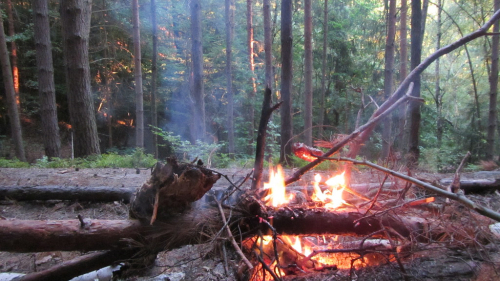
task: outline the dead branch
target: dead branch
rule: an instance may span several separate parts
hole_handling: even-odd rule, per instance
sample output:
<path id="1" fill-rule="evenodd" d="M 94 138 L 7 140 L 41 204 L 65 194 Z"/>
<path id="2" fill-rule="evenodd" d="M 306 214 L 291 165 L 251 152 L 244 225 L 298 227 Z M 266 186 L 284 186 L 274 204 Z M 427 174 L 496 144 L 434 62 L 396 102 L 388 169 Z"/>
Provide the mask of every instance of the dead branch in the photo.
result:
<path id="1" fill-rule="evenodd" d="M 407 94 L 402 97 L 393 104 L 388 108 L 370 121 L 356 129 L 356 130 L 346 137 L 334 145 L 331 149 L 326 152 L 320 157 L 308 164 L 304 166 L 295 172 L 289 177 L 285 180 L 285 184 L 288 185 L 300 179 L 303 174 L 312 169 L 324 161 L 324 157 L 328 157 L 340 150 L 342 147 L 357 137 L 360 133 L 369 128 L 373 126 L 391 112 L 395 109 L 402 103 L 409 99 L 414 98 L 410 96 L 413 88 L 413 83 L 411 83 L 408 89 Z"/>
<path id="2" fill-rule="evenodd" d="M 381 166 L 375 164 L 365 160 L 357 160 L 345 157 L 333 158 L 321 157 L 325 160 L 338 161 L 349 162 L 358 165 L 363 165 L 368 166 L 375 169 L 407 181 L 450 199 L 457 201 L 463 204 L 467 207 L 475 211 L 484 216 L 488 217 L 497 221 L 500 221 L 500 213 L 494 211 L 486 207 L 478 205 L 471 200 L 466 197 L 462 192 L 455 194 L 439 188 L 419 180 L 400 173 Z"/>

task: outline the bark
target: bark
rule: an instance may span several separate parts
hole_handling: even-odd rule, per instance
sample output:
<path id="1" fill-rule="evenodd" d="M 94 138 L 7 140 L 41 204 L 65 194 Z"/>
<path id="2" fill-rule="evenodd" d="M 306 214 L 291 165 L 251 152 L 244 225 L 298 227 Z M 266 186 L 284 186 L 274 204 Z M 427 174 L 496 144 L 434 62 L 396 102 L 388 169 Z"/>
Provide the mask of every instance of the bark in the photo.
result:
<path id="1" fill-rule="evenodd" d="M 324 129 L 323 128 L 324 123 L 325 107 L 324 102 L 325 104 L 326 78 L 327 48 L 328 28 L 328 0 L 324 0 L 323 17 L 323 42 L 322 57 L 321 92 L 320 94 L 319 117 L 318 125 L 319 129 L 319 136 L 322 137 Z"/>
<path id="2" fill-rule="evenodd" d="M 143 96 L 142 78 L 141 53 L 140 25 L 139 18 L 139 7 L 138 0 L 132 0 L 132 12 L 133 30 L 134 52 L 134 78 L 135 84 L 136 106 L 136 118 L 135 122 L 136 132 L 136 147 L 140 148 L 144 148 L 144 119 Z"/>
<path id="3" fill-rule="evenodd" d="M 98 187 L 61 186 L 52 186 L 0 186 L 0 200 L 14 200 L 19 201 L 42 200 L 72 200 L 98 202 L 107 202 L 122 201 L 125 203 L 129 203 L 132 195 L 133 195 L 136 189 L 134 188 L 115 188 L 102 186 Z"/>
<path id="4" fill-rule="evenodd" d="M 500 179 L 460 179 L 459 184 L 459 188 L 463 190 L 467 194 L 472 193 L 476 193 L 489 192 L 494 191 L 500 189 Z M 453 181 L 453 179 L 444 179 L 440 180 L 440 185 L 446 186 L 450 185 Z"/>
<path id="5" fill-rule="evenodd" d="M 392 93 L 394 70 L 395 37 L 396 29 L 396 0 L 390 0 L 388 15 L 388 25 L 386 41 L 385 56 L 384 86 L 384 94 L 386 99 L 389 98 Z M 391 131 L 392 123 L 390 115 L 384 122 L 382 141 L 382 159 L 388 159 L 392 145 L 391 137 L 392 133 Z"/>
<path id="6" fill-rule="evenodd" d="M 151 98 L 152 126 L 154 127 L 158 127 L 157 106 L 157 80 L 158 74 L 157 67 L 158 45 L 157 23 L 156 18 L 156 0 L 151 0 L 151 14 L 152 36 L 152 63 Z M 154 156 L 157 160 L 159 158 L 158 151 L 158 138 L 157 134 L 152 134 L 153 146 L 153 150 Z"/>
<path id="7" fill-rule="evenodd" d="M 16 156 L 20 161 L 26 161 L 24 149 L 23 144 L 22 129 L 19 114 L 18 107 L 16 100 L 13 79 L 12 74 L 12 70 L 10 62 L 4 30 L 3 21 L 0 21 L 0 60 L 7 104 L 10 123 L 11 133 L 12 139 L 14 143 L 15 150 Z M 0 11 L 0 15 L 4 14 Z"/>
<path id="8" fill-rule="evenodd" d="M 304 140 L 305 144 L 311 146 L 312 144 L 312 114 L 313 92 L 312 74 L 313 70 L 312 59 L 312 19 L 311 4 L 311 0 L 305 0 L 304 3 L 304 60 L 305 76 L 304 78 L 305 88 L 304 125 Z"/>
<path id="9" fill-rule="evenodd" d="M 283 102 L 281 109 L 281 138 L 280 163 L 290 163 L 290 159 L 292 152 L 292 146 L 291 139 L 293 135 L 292 112 L 292 63 L 293 59 L 292 46 L 293 41 L 292 32 L 292 0 L 283 0 L 281 4 L 281 55 L 282 59 L 281 82 L 281 98 Z"/>
<path id="10" fill-rule="evenodd" d="M 193 99 L 193 118 L 192 122 L 193 130 L 193 136 L 194 140 L 205 140 L 206 125 L 205 124 L 205 110 L 204 95 L 203 72 L 203 61 L 202 40 L 201 17 L 201 5 L 200 0 L 191 0 L 191 31 L 192 49 L 191 56 L 193 68 L 193 78 L 192 76 L 193 85 L 191 95 Z"/>
<path id="11" fill-rule="evenodd" d="M 137 220 L 87 220 L 82 228 L 80 220 L 76 219 L 74 220 L 50 220 L 46 221 L 32 220 L 0 220 L 0 238 L 2 242 L 0 245 L 0 251 L 25 252 L 60 251 L 87 251 L 111 249 L 115 247 L 124 247 L 129 244 L 120 240 L 127 238 L 137 238 L 142 224 Z"/>
<path id="12" fill-rule="evenodd" d="M 70 118 L 71 123 L 74 134 L 74 157 L 83 157 L 94 154 L 100 154 L 100 150 L 92 92 L 90 82 L 90 73 L 88 47 L 89 41 L 91 10 L 92 0 L 63 0 L 60 7 L 65 63 L 66 76 Z"/>
<path id="13" fill-rule="evenodd" d="M 496 34 L 492 36 L 492 41 L 491 70 L 489 80 L 490 85 L 489 100 L 488 128 L 487 133 L 487 137 L 486 160 L 492 160 L 495 153 L 495 139 L 497 124 L 497 98 L 498 92 L 499 56 L 499 37 L 498 33 L 500 24 L 496 22 L 493 27 L 493 33 Z M 500 0 L 494 0 L 494 8 L 496 12 L 500 9 Z"/>
<path id="14" fill-rule="evenodd" d="M 437 145 L 438 149 L 441 149 L 443 133 L 442 107 L 442 96 L 440 86 L 440 59 L 438 58 L 435 65 L 435 101 L 437 113 L 436 135 L 437 141 Z M 441 19 L 443 5 L 442 0 L 438 0 L 437 6 L 438 10 L 437 26 L 436 49 L 441 49 L 441 38 L 442 34 L 441 30 L 442 18 Z"/>
<path id="15" fill-rule="evenodd" d="M 400 67 L 399 74 L 400 76 L 399 81 L 402 82 L 406 78 L 407 74 L 407 63 L 408 59 L 407 48 L 407 13 L 408 9 L 407 4 L 407 0 L 401 0 L 401 8 L 400 31 Z M 406 142 L 405 142 L 407 135 L 405 131 L 406 124 L 407 110 L 407 105 L 405 104 L 399 108 L 399 125 L 397 143 L 398 147 L 400 151 L 404 151 Z"/>
<path id="16" fill-rule="evenodd" d="M 227 112 L 228 140 L 228 151 L 231 155 L 235 153 L 234 135 L 234 103 L 232 81 L 232 42 L 233 38 L 234 14 L 234 5 L 232 0 L 225 0 L 225 14 L 226 36 L 226 81 L 228 104 Z"/>
<path id="17" fill-rule="evenodd" d="M 409 106 L 410 116 L 409 146 L 408 149 L 409 153 L 409 157 L 407 165 L 411 168 L 415 168 L 418 164 L 420 154 L 419 143 L 419 136 L 421 116 L 420 107 L 420 102 L 411 101 Z M 414 69 L 421 63 L 422 34 L 421 28 L 422 26 L 422 19 L 421 0 L 416 0 L 411 2 L 412 12 L 411 23 L 412 27 L 411 32 L 411 68 Z M 419 75 L 413 79 L 414 85 L 414 89 L 412 95 L 416 97 L 420 97 L 420 88 L 421 86 L 420 75 Z"/>
<path id="18" fill-rule="evenodd" d="M 34 36 L 36 51 L 36 57 L 38 73 L 38 88 L 40 104 L 40 114 L 42 125 L 42 132 L 44 143 L 45 153 L 48 158 L 56 157 L 60 157 L 61 144 L 58 124 L 54 77 L 54 72 L 52 54 L 52 49 L 50 37 L 50 27 L 48 13 L 48 5 L 47 1 L 41 0 L 35 0 L 32 5 L 34 18 Z"/>

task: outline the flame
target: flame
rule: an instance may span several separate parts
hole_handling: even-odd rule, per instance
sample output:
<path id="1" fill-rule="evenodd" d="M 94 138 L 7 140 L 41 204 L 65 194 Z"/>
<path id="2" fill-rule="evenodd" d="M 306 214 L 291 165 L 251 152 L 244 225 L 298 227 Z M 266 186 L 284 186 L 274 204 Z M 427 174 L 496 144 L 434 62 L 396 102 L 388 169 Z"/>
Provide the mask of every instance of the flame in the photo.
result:
<path id="1" fill-rule="evenodd" d="M 325 208 L 331 209 L 335 209 L 339 207 L 346 202 L 342 198 L 343 191 L 345 187 L 345 181 L 344 172 L 340 174 L 332 177 L 328 179 L 325 183 L 330 188 L 323 192 L 319 186 L 322 179 L 321 175 L 317 174 L 315 176 L 315 180 L 313 184 L 314 192 L 311 199 L 315 202 L 320 202 L 325 204 Z"/>
<path id="2" fill-rule="evenodd" d="M 271 166 L 270 171 L 270 175 L 269 182 L 264 184 L 264 189 L 269 189 L 270 191 L 266 197 L 264 198 L 264 202 L 270 203 L 271 206 L 276 207 L 286 204 L 290 201 L 286 197 L 286 191 L 284 177 L 282 167 L 278 165 L 275 172 Z"/>

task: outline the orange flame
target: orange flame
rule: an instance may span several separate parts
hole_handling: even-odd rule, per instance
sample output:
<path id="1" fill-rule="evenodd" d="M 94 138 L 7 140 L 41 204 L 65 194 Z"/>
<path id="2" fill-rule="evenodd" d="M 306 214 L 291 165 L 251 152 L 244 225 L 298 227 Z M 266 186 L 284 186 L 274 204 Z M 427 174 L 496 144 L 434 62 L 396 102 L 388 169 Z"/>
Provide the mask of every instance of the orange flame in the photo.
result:
<path id="1" fill-rule="evenodd" d="M 268 195 L 264 199 L 265 202 L 269 202 L 271 206 L 276 207 L 286 204 L 289 202 L 286 197 L 286 191 L 285 184 L 282 167 L 279 164 L 275 172 L 274 169 L 270 168 L 270 174 L 269 183 L 264 183 L 264 189 L 269 189 L 270 191 Z"/>

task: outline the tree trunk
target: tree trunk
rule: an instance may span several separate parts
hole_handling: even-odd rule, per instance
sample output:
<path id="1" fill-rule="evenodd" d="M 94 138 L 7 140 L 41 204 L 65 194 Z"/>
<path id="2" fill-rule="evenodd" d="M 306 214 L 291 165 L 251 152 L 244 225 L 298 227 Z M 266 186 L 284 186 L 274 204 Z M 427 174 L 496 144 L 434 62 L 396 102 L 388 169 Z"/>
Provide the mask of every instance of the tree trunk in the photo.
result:
<path id="1" fill-rule="evenodd" d="M 408 9 L 407 4 L 407 0 L 401 0 L 401 8 L 400 31 L 400 74 L 399 72 L 400 77 L 399 82 L 403 81 L 407 75 L 407 63 L 408 59 L 407 48 L 407 13 Z M 403 152 L 406 148 L 406 141 L 407 137 L 406 130 L 407 104 L 403 104 L 399 109 L 399 117 L 398 132 L 397 136 L 396 141 L 399 151 Z"/>
<path id="2" fill-rule="evenodd" d="M 265 82 L 266 88 L 269 88 L 272 94 L 274 87 L 274 79 L 272 59 L 272 34 L 271 17 L 271 13 L 270 0 L 264 0 L 263 3 L 264 32 L 264 39 L 265 61 Z"/>
<path id="3" fill-rule="evenodd" d="M 384 89 L 384 93 L 386 100 L 392 95 L 393 87 L 393 81 L 395 44 L 396 22 L 396 0 L 390 0 L 388 15 L 387 20 L 388 25 L 387 32 L 385 54 Z M 391 137 L 391 129 L 392 125 L 391 116 L 385 119 L 383 126 L 382 145 L 382 159 L 388 159 L 392 145 Z"/>
<path id="4" fill-rule="evenodd" d="M 158 127 L 157 106 L 157 81 L 158 73 L 157 69 L 158 45 L 157 24 L 156 17 L 156 0 L 151 0 L 151 14 L 152 36 L 152 64 L 151 97 L 152 127 Z M 158 137 L 156 134 L 152 134 L 153 144 L 153 150 L 154 156 L 157 160 L 159 158 L 158 151 Z"/>
<path id="5" fill-rule="evenodd" d="M 100 150 L 96 124 L 96 119 L 93 99 L 90 82 L 90 73 L 88 49 L 91 13 L 91 0 L 63 0 L 60 8 L 64 50 L 67 86 L 67 91 L 71 124 L 74 132 L 74 153 L 75 157 L 83 157 L 94 154 L 100 154 Z"/>
<path id="6" fill-rule="evenodd" d="M 440 85 L 440 59 L 438 58 L 435 65 L 435 99 L 437 114 L 436 134 L 437 142 L 437 148 L 441 150 L 442 143 L 443 131 L 442 108 L 442 97 Z M 441 48 L 441 35 L 442 37 L 441 29 L 442 19 L 441 17 L 442 13 L 442 9 L 444 0 L 438 0 L 437 6 L 438 10 L 437 25 L 436 48 L 437 50 Z M 440 165 L 439 160 L 437 165 Z"/>
<path id="7" fill-rule="evenodd" d="M 206 130 L 205 119 L 204 90 L 203 77 L 203 63 L 202 40 L 201 17 L 201 11 L 200 0 L 191 0 L 191 25 L 192 53 L 191 53 L 193 69 L 193 85 L 191 95 L 194 101 L 192 126 L 194 127 L 194 140 L 205 140 L 205 134 Z"/>
<path id="8" fill-rule="evenodd" d="M 21 114 L 21 109 L 19 85 L 20 85 L 19 80 L 19 72 L 18 65 L 17 46 L 15 40 L 11 40 L 10 44 L 11 48 L 11 63 L 14 89 L 16 96 L 16 103 L 18 107 L 18 110 Z M 14 22 L 12 2 L 11 0 L 6 0 L 6 6 L 8 25 L 8 34 L 11 38 L 15 35 Z"/>
<path id="9" fill-rule="evenodd" d="M 489 103 L 488 127 L 487 134 L 487 139 L 486 160 L 492 160 L 495 153 L 495 136 L 497 124 L 497 104 L 498 84 L 499 64 L 498 66 L 499 54 L 499 24 L 500 23 L 496 22 L 493 27 L 493 33 L 496 34 L 492 36 L 492 40 L 491 71 L 489 79 L 490 84 Z M 497 12 L 499 8 L 500 9 L 500 0 L 494 0 L 494 8 Z"/>
<path id="10" fill-rule="evenodd" d="M 53 62 L 52 55 L 52 49 L 50 37 L 50 29 L 48 13 L 48 6 L 47 1 L 41 0 L 34 0 L 32 5 L 34 18 L 34 36 L 36 51 L 36 55 L 38 74 L 38 86 L 40 105 L 40 114 L 42 125 L 42 133 L 44 142 L 45 154 L 50 159 L 53 157 L 60 157 L 61 144 L 58 123 L 55 90 Z"/>
<path id="11" fill-rule="evenodd" d="M 306 145 L 311 146 L 312 144 L 312 114 L 313 92 L 312 74 L 313 70 L 312 61 L 312 19 L 311 4 L 311 0 L 305 0 L 304 5 L 304 46 L 305 56 L 304 54 L 305 75 L 304 79 L 305 85 L 305 97 L 304 120 L 304 134 L 305 138 L 304 141 Z"/>
<path id="12" fill-rule="evenodd" d="M 10 64 L 9 53 L 7 47 L 5 35 L 4 30 L 3 21 L 0 21 L 0 60 L 6 96 L 11 130 L 11 134 L 15 149 L 16 157 L 21 161 L 26 161 L 24 149 L 23 144 L 22 129 L 19 115 L 18 106 L 16 102 L 16 98 L 13 81 L 12 74 L 12 69 Z M 4 14 L 2 11 L 0 15 Z"/>
<path id="13" fill-rule="evenodd" d="M 420 154 L 419 143 L 419 136 L 421 115 L 420 110 L 420 103 L 416 101 L 410 101 L 410 121 L 409 144 L 409 157 L 407 165 L 411 168 L 415 168 L 418 164 Z M 412 11 L 411 26 L 412 24 L 411 35 L 411 68 L 414 69 L 421 63 L 421 52 L 422 40 L 421 35 L 422 19 L 421 0 L 416 0 L 411 2 Z M 420 74 L 414 80 L 414 86 L 412 95 L 416 97 L 420 97 Z"/>
<path id="14" fill-rule="evenodd" d="M 323 38 L 322 61 L 321 84 L 320 102 L 319 109 L 319 119 L 318 123 L 319 131 L 319 137 L 322 137 L 324 129 L 323 127 L 324 123 L 325 109 L 325 104 L 326 78 L 327 50 L 328 26 L 328 0 L 324 0 L 323 17 Z"/>
<path id="15" fill-rule="evenodd" d="M 248 114 L 247 121 L 249 125 L 248 132 L 249 130 L 249 147 L 248 149 L 251 154 L 254 150 L 254 142 L 255 120 L 255 112 L 254 103 L 255 97 L 257 93 L 257 87 L 255 75 L 254 49 L 254 38 L 253 15 L 253 0 L 247 0 L 247 10 L 246 14 L 247 20 L 247 39 L 249 62 L 249 66 L 251 74 L 251 79 L 252 91 L 249 91 L 247 104 L 248 108 Z"/>
<path id="16" fill-rule="evenodd" d="M 134 52 L 134 79 L 135 83 L 136 105 L 136 119 L 135 123 L 136 133 L 136 148 L 144 148 L 144 118 L 143 97 L 142 76 L 141 53 L 141 49 L 139 13 L 139 7 L 138 0 L 132 0 L 132 12 L 133 30 Z"/>
<path id="17" fill-rule="evenodd" d="M 281 140 L 280 163 L 290 163 L 290 159 L 292 152 L 292 146 L 291 139 L 293 135 L 292 114 L 292 99 L 291 95 L 292 91 L 292 70 L 293 60 L 292 45 L 293 41 L 292 32 L 292 0 L 283 0 L 281 6 L 281 54 L 282 60 L 281 83 L 281 98 L 283 102 L 281 109 Z"/>
<path id="18" fill-rule="evenodd" d="M 232 0 L 225 0 L 225 14 L 226 36 L 226 82 L 228 101 L 227 115 L 228 137 L 228 150 L 229 154 L 235 154 L 234 133 L 234 102 L 232 84 L 232 42 L 233 38 L 234 14 L 234 5 Z"/>

